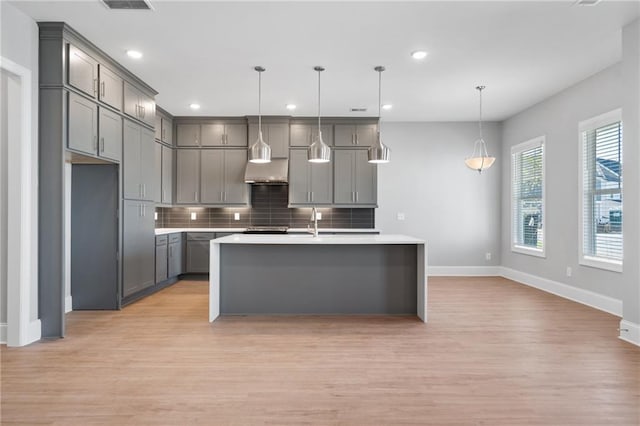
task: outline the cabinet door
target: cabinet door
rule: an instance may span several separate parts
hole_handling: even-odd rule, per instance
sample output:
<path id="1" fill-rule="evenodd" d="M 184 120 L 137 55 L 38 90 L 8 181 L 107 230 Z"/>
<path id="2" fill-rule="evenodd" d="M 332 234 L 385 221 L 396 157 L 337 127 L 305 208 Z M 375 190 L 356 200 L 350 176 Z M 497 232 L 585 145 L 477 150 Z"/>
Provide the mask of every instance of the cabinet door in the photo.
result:
<path id="1" fill-rule="evenodd" d="M 99 156 L 116 161 L 120 161 L 122 159 L 123 129 L 121 116 L 103 107 L 99 107 L 99 148 L 98 152 Z"/>
<path id="2" fill-rule="evenodd" d="M 123 97 L 124 103 L 123 107 L 124 109 L 124 113 L 136 119 L 140 119 L 141 112 L 140 107 L 140 93 L 138 89 L 126 81 L 124 83 L 124 92 Z"/>
<path id="3" fill-rule="evenodd" d="M 377 202 L 377 168 L 376 164 L 369 163 L 367 152 L 366 150 L 359 150 L 355 152 L 355 189 L 355 203 L 361 205 L 375 205 Z"/>
<path id="4" fill-rule="evenodd" d="M 155 121 L 155 139 L 160 140 L 162 140 L 162 129 L 163 131 L 162 124 L 162 118 L 163 117 L 158 114 L 156 114 Z"/>
<path id="5" fill-rule="evenodd" d="M 142 121 L 148 125 L 153 127 L 155 125 L 156 107 L 155 100 L 151 97 L 139 91 L 139 102 L 140 106 L 139 111 L 139 117 Z"/>
<path id="6" fill-rule="evenodd" d="M 224 150 L 201 150 L 201 171 L 200 175 L 201 193 L 201 203 L 206 204 L 220 204 L 224 203 Z"/>
<path id="7" fill-rule="evenodd" d="M 209 273 L 209 258 L 210 242 L 206 240 L 202 241 L 193 240 L 191 241 L 187 241 L 187 248 L 186 271 L 188 273 Z"/>
<path id="8" fill-rule="evenodd" d="M 312 126 L 307 124 L 290 124 L 290 147 L 296 147 L 309 146 L 311 143 L 311 134 Z"/>
<path id="9" fill-rule="evenodd" d="M 181 204 L 195 204 L 199 203 L 200 161 L 200 154 L 199 150 L 193 149 L 180 149 L 176 151 L 176 203 Z"/>
<path id="10" fill-rule="evenodd" d="M 182 241 L 178 242 L 172 243 L 169 244 L 168 259 L 168 278 L 172 278 L 177 276 L 183 273 L 182 260 Z"/>
<path id="11" fill-rule="evenodd" d="M 69 45 L 69 56 L 68 77 L 68 81 L 70 85 L 93 97 L 95 97 L 97 93 L 98 79 L 98 65 L 97 61 L 73 45 Z"/>
<path id="12" fill-rule="evenodd" d="M 225 124 L 225 145 L 230 146 L 247 147 L 247 124 Z"/>
<path id="13" fill-rule="evenodd" d="M 155 283 L 157 284 L 164 281 L 168 278 L 168 246 L 166 242 L 162 244 L 156 244 L 155 253 Z"/>
<path id="14" fill-rule="evenodd" d="M 356 130 L 354 125 L 349 125 L 339 124 L 341 125 L 336 124 L 334 127 L 334 142 L 335 146 L 348 146 L 350 147 L 355 146 Z"/>
<path id="15" fill-rule="evenodd" d="M 142 189 L 140 163 L 141 161 L 141 129 L 139 125 L 128 120 L 124 120 L 123 143 L 123 195 L 125 199 L 142 199 Z"/>
<path id="16" fill-rule="evenodd" d="M 221 146 L 225 144 L 224 141 L 224 124 L 201 124 L 201 146 Z"/>
<path id="17" fill-rule="evenodd" d="M 224 159 L 224 204 L 236 204 L 249 205 L 249 190 L 248 185 L 244 181 L 244 177 L 247 161 L 247 151 L 243 149 L 231 149 L 225 150 Z"/>
<path id="18" fill-rule="evenodd" d="M 154 134 L 152 131 L 145 128 L 141 128 L 140 146 L 141 150 L 139 167 L 141 172 L 142 195 L 142 199 L 152 201 L 154 198 L 156 183 L 156 163 L 155 159 L 156 152 Z"/>
<path id="19" fill-rule="evenodd" d="M 356 125 L 355 141 L 355 145 L 365 147 L 371 146 L 375 143 L 377 134 L 377 127 L 374 123 L 369 125 Z"/>
<path id="20" fill-rule="evenodd" d="M 162 202 L 162 178 L 163 174 L 162 165 L 163 167 L 162 157 L 163 145 L 158 142 L 154 142 L 154 178 L 153 197 L 153 201 L 160 203 Z"/>
<path id="21" fill-rule="evenodd" d="M 123 203 L 123 250 L 122 255 L 123 267 L 123 297 L 126 297 L 140 290 L 141 290 L 140 271 L 140 246 L 138 237 L 140 230 L 139 224 L 142 213 L 142 204 L 138 201 L 125 200 Z"/>
<path id="22" fill-rule="evenodd" d="M 290 149 L 289 174 L 289 204 L 310 204 L 310 191 L 309 186 L 310 174 L 310 164 L 307 160 L 307 153 L 305 149 Z"/>
<path id="23" fill-rule="evenodd" d="M 141 202 L 142 206 L 142 213 L 139 225 L 140 232 L 138 236 L 140 247 L 140 276 L 141 288 L 146 288 L 155 284 L 155 235 L 154 230 L 155 226 L 154 213 L 154 204 L 151 202 Z"/>
<path id="24" fill-rule="evenodd" d="M 289 134 L 289 128 L 288 124 L 268 124 L 263 130 L 263 135 L 265 138 L 265 142 L 271 146 L 273 158 L 285 158 L 288 156 Z M 266 129 L 266 135 L 264 132 Z"/>
<path id="25" fill-rule="evenodd" d="M 335 165 L 334 170 L 334 204 L 351 204 L 355 203 L 355 184 L 354 161 L 356 153 L 356 150 L 337 150 L 333 152 Z"/>
<path id="26" fill-rule="evenodd" d="M 177 124 L 177 146 L 181 147 L 196 146 L 200 145 L 200 124 Z"/>
<path id="27" fill-rule="evenodd" d="M 165 204 L 171 204 L 173 201 L 173 150 L 165 146 L 162 146 L 161 187 L 161 202 Z"/>
<path id="28" fill-rule="evenodd" d="M 68 104 L 68 148 L 90 154 L 95 155 L 97 151 L 98 138 L 97 119 L 97 107 L 95 103 L 85 98 L 74 93 L 69 93 Z"/>
<path id="29" fill-rule="evenodd" d="M 331 162 L 327 163 L 309 163 L 310 175 L 310 181 L 311 203 L 314 204 L 332 204 L 333 200 L 333 166 Z"/>
<path id="30" fill-rule="evenodd" d="M 172 120 L 164 117 L 162 118 L 161 129 L 161 140 L 168 144 L 172 145 L 173 143 L 173 139 L 172 135 L 173 129 L 173 125 Z"/>
<path id="31" fill-rule="evenodd" d="M 118 110 L 122 110 L 123 88 L 123 80 L 117 75 L 101 64 L 99 66 L 99 77 L 100 81 L 99 90 L 99 99 L 103 102 Z"/>

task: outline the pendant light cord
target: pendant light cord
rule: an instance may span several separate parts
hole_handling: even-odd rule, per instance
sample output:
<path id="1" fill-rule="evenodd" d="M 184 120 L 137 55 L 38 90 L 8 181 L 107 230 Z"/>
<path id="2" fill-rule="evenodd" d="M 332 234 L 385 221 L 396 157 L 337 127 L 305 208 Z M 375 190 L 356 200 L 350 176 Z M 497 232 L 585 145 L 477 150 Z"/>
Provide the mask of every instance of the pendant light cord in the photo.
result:
<path id="1" fill-rule="evenodd" d="M 379 92 L 378 111 L 378 119 L 379 117 L 378 124 L 378 132 L 382 131 L 381 130 L 381 78 L 382 70 L 380 69 L 378 70 L 379 76 Z"/>
<path id="2" fill-rule="evenodd" d="M 318 131 L 320 135 L 321 121 L 321 102 L 320 98 L 321 94 L 321 70 L 318 70 L 318 121 Z"/>
<path id="3" fill-rule="evenodd" d="M 262 72 L 260 71 L 258 71 L 259 75 L 259 132 L 261 133 L 261 91 L 261 76 Z"/>
<path id="4" fill-rule="evenodd" d="M 479 133 L 481 141 L 483 139 L 482 130 L 482 90 L 486 87 L 484 86 L 478 86 L 477 88 L 479 92 Z"/>

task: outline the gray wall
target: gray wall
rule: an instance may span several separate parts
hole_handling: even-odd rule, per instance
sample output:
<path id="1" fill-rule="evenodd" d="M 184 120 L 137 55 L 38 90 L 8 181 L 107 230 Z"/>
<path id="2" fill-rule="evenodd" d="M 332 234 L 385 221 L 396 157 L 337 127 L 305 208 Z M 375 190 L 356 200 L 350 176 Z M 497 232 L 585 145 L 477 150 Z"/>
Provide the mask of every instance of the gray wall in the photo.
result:
<path id="1" fill-rule="evenodd" d="M 503 122 L 502 177 L 502 190 L 505 195 L 502 200 L 502 256 L 503 266 L 622 300 L 626 284 L 638 283 L 637 263 L 638 243 L 631 238 L 629 222 L 637 222 L 638 215 L 637 198 L 638 179 L 635 165 L 631 154 L 637 152 L 637 139 L 631 139 L 627 131 L 628 122 L 624 123 L 624 202 L 624 224 L 625 256 L 624 273 L 618 273 L 579 265 L 579 161 L 578 157 L 579 149 L 578 122 L 621 107 L 626 85 L 622 78 L 622 66 L 618 63 L 524 111 Z M 508 160 L 512 146 L 540 135 L 546 135 L 546 259 L 512 252 L 510 246 L 510 165 Z M 573 268 L 572 278 L 566 276 L 566 267 Z"/>
<path id="2" fill-rule="evenodd" d="M 37 182 L 38 170 L 37 166 L 38 114 L 38 29 L 35 21 L 5 1 L 0 1 L 0 55 L 30 70 L 32 79 L 31 85 L 32 93 L 31 108 L 32 136 L 32 155 L 34 162 L 31 172 L 32 182 Z M 37 252 L 37 229 L 32 232 L 32 245 L 34 249 L 32 259 L 32 280 L 30 292 L 30 320 L 36 320 L 38 309 Z M 37 223 L 37 191 L 32 191 L 31 197 L 32 213 L 32 223 Z"/>
<path id="3" fill-rule="evenodd" d="M 500 155 L 493 167 L 480 174 L 467 168 L 463 160 L 470 155 L 478 135 L 477 123 L 438 122 L 383 122 L 382 127 L 383 142 L 391 148 L 391 162 L 378 166 L 378 202 L 380 207 L 376 213 L 376 227 L 385 233 L 399 233 L 425 239 L 428 243 L 429 266 L 491 266 L 500 265 L 500 168 L 505 159 Z M 486 122 L 484 138 L 488 145 L 489 153 L 495 155 L 501 153 L 500 124 Z M 397 220 L 397 213 L 405 213 L 405 221 Z M 487 252 L 492 253 L 492 259 L 488 261 L 484 257 Z"/>

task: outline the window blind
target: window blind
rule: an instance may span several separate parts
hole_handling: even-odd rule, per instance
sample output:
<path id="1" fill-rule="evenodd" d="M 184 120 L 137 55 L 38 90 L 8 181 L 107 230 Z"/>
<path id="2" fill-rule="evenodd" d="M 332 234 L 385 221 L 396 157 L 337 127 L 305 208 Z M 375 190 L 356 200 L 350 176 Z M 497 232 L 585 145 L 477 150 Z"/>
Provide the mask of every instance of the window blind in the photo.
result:
<path id="1" fill-rule="evenodd" d="M 621 263 L 623 256 L 623 236 L 622 231 L 623 223 L 622 180 L 622 124 L 620 120 L 582 131 L 583 150 L 582 155 L 582 222 L 583 226 L 582 233 L 582 257 Z"/>
<path id="2" fill-rule="evenodd" d="M 512 250 L 517 251 L 523 250 L 531 252 L 544 253 L 544 138 L 538 138 L 513 147 L 512 152 L 512 204 Z"/>

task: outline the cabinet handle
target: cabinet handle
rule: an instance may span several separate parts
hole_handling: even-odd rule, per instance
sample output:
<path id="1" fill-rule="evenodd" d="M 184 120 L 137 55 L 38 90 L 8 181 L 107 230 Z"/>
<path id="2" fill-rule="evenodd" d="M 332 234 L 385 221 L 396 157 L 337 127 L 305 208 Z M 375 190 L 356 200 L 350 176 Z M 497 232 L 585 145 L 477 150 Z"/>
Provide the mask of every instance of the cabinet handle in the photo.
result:
<path id="1" fill-rule="evenodd" d="M 226 192 L 222 193 L 224 194 L 224 200 L 226 203 L 227 199 L 227 193 Z"/>
<path id="2" fill-rule="evenodd" d="M 93 146 L 94 150 L 98 150 L 98 146 L 97 135 L 94 135 L 93 140 Z"/>
<path id="3" fill-rule="evenodd" d="M 105 96 L 105 82 L 103 82 L 105 81 L 101 82 L 101 98 L 104 98 Z"/>
<path id="4" fill-rule="evenodd" d="M 197 201 L 198 197 L 198 192 L 196 192 L 198 191 L 194 192 L 194 201 Z"/>
<path id="5" fill-rule="evenodd" d="M 358 202 L 359 198 L 359 194 L 356 190 L 355 195 L 355 201 Z"/>
<path id="6" fill-rule="evenodd" d="M 310 193 L 310 199 L 312 203 L 314 200 L 314 193 L 312 190 Z"/>
<path id="7" fill-rule="evenodd" d="M 146 184 L 142 184 L 142 196 L 143 198 L 146 197 Z"/>
<path id="8" fill-rule="evenodd" d="M 93 79 L 93 89 L 94 95 L 96 95 L 98 90 L 98 79 L 96 78 L 97 79 Z"/>
<path id="9" fill-rule="evenodd" d="M 104 152 L 105 146 L 105 141 L 104 137 L 101 137 L 101 144 L 99 152 L 102 153 Z"/>
<path id="10" fill-rule="evenodd" d="M 352 145 L 356 144 L 355 143 L 355 134 L 352 133 Z"/>
<path id="11" fill-rule="evenodd" d="M 145 107 L 143 106 L 139 107 L 141 108 L 142 118 L 144 119 L 146 115 Z"/>
<path id="12" fill-rule="evenodd" d="M 359 143 L 359 136 L 356 132 L 355 137 L 355 144 L 358 145 Z"/>

